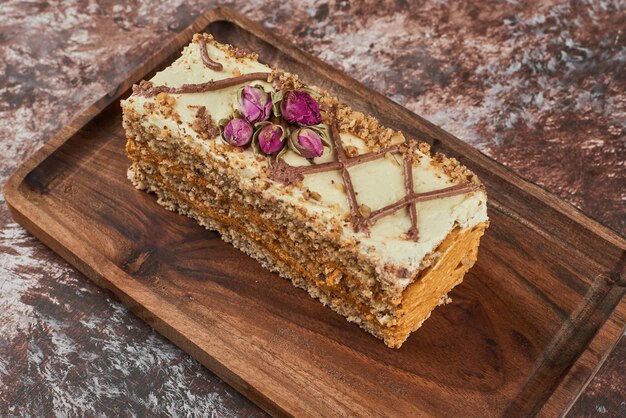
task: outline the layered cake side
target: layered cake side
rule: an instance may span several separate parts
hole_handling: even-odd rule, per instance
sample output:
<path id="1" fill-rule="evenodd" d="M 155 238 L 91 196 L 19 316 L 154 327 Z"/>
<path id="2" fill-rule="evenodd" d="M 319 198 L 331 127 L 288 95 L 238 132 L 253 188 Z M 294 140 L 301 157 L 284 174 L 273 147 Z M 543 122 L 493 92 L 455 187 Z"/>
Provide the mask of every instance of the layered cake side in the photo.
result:
<path id="1" fill-rule="evenodd" d="M 302 83 L 298 77 L 257 62 L 257 55 L 215 41 L 210 35 L 198 35 L 170 67 L 134 87 L 133 95 L 122 102 L 128 154 L 132 162 L 128 174 L 135 187 L 155 193 L 161 205 L 196 219 L 202 225 L 221 234 L 224 239 L 305 290 L 325 304 L 386 342 L 389 347 L 400 347 L 411 332 L 419 327 L 437 305 L 448 302 L 447 293 L 459 283 L 476 260 L 479 240 L 488 224 L 485 191 L 475 175 L 452 158 L 430 154 L 428 145 L 405 139 L 403 133 L 381 126 L 376 119 L 354 111 L 324 91 Z"/>

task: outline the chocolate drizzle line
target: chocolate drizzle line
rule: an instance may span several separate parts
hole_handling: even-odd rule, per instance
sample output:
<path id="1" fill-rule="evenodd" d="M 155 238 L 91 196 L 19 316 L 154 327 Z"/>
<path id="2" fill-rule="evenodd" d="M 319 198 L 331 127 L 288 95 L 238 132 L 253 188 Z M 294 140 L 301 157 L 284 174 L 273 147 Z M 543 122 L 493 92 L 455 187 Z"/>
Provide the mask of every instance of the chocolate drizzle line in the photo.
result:
<path id="1" fill-rule="evenodd" d="M 335 149 L 338 164 L 341 171 L 341 175 L 345 186 L 351 213 L 351 219 L 356 230 L 358 231 L 363 229 L 368 225 L 361 222 L 362 218 L 359 209 L 352 181 L 346 165 L 347 157 L 344 149 L 335 123 L 330 126 L 331 136 Z"/>
<path id="2" fill-rule="evenodd" d="M 406 196 L 411 196 L 414 192 L 413 182 L 412 163 L 412 155 L 408 155 L 403 159 L 404 179 L 404 184 Z M 408 206 L 411 224 L 409 231 L 407 232 L 407 236 L 411 239 L 415 241 L 419 241 L 419 232 L 417 226 L 417 211 L 415 203 L 411 201 Z M 370 219 L 371 221 L 371 214 Z"/>
<path id="3" fill-rule="evenodd" d="M 223 71 L 223 66 L 221 63 L 214 61 L 209 57 L 207 49 L 206 41 L 203 37 L 200 40 L 200 51 L 203 64 L 207 67 L 213 70 L 218 71 Z"/>
<path id="4" fill-rule="evenodd" d="M 438 190 L 420 193 L 415 193 L 413 189 L 412 160 L 412 155 L 406 155 L 403 160 L 403 168 L 405 196 L 397 201 L 391 204 L 372 212 L 367 217 L 361 214 L 354 189 L 348 169 L 349 167 L 382 158 L 388 153 L 400 153 L 399 146 L 394 146 L 375 152 L 363 154 L 350 158 L 345 153 L 336 125 L 332 124 L 330 128 L 331 138 L 335 147 L 337 161 L 307 166 L 291 166 L 282 159 L 273 159 L 269 173 L 270 178 L 288 185 L 297 183 L 302 180 L 304 175 L 337 170 L 341 170 L 341 175 L 346 191 L 351 214 L 351 221 L 356 232 L 365 231 L 375 222 L 381 218 L 391 214 L 400 209 L 408 206 L 411 222 L 411 226 L 407 234 L 408 239 L 419 241 L 419 231 L 417 225 L 417 211 L 415 203 L 459 195 L 481 190 L 482 186 L 467 182 L 455 185 Z"/>
<path id="5" fill-rule="evenodd" d="M 266 72 L 256 72 L 219 80 L 211 80 L 204 83 L 194 84 L 184 84 L 179 87 L 155 86 L 149 81 L 143 81 L 138 85 L 133 85 L 133 93 L 139 95 L 147 97 L 151 97 L 163 92 L 172 94 L 199 93 L 218 90 L 244 83 L 249 81 L 260 80 L 266 81 L 272 73 Z"/>

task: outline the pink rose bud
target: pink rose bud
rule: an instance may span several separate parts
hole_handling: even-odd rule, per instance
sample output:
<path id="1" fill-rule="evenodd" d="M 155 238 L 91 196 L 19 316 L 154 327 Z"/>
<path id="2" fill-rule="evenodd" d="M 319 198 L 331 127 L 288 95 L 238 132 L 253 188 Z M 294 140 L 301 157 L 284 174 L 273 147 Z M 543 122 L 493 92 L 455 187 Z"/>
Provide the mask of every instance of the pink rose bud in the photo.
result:
<path id="1" fill-rule="evenodd" d="M 324 150 L 321 136 L 313 130 L 308 128 L 301 128 L 292 131 L 289 140 L 289 144 L 291 149 L 304 158 L 314 158 L 322 156 Z"/>
<path id="2" fill-rule="evenodd" d="M 321 115 L 317 101 L 307 92 L 297 90 L 293 90 L 285 93 L 282 99 L 281 106 L 281 112 L 282 116 L 288 123 L 301 125 L 302 126 L 307 126 L 320 124 L 322 120 Z"/>
<path id="3" fill-rule="evenodd" d="M 235 146 L 242 147 L 246 146 L 250 141 L 253 135 L 253 128 L 246 120 L 238 118 L 234 118 L 228 122 L 225 126 L 223 130 L 222 136 L 224 140 L 230 144 Z"/>
<path id="4" fill-rule="evenodd" d="M 267 120 L 271 114 L 272 106 L 272 100 L 270 95 L 264 91 L 262 87 L 258 86 L 251 86 L 247 85 L 239 89 L 237 93 L 237 107 L 242 116 L 250 123 L 255 123 Z"/>
<path id="5" fill-rule="evenodd" d="M 286 141 L 286 136 L 285 129 L 281 126 L 267 122 L 259 128 L 255 134 L 255 137 L 258 142 L 258 146 L 263 153 L 267 155 L 271 155 L 280 151 L 283 147 Z"/>

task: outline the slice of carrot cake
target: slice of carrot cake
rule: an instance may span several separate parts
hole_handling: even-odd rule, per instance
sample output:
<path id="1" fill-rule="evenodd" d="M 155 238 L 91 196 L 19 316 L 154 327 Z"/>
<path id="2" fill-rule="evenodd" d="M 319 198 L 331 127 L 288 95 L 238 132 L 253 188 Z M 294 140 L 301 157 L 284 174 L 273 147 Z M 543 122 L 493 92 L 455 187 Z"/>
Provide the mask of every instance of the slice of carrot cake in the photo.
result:
<path id="1" fill-rule="evenodd" d="M 412 331 L 419 328 L 435 307 L 449 301 L 447 293 L 458 284 L 476 259 L 480 239 L 488 225 L 485 190 L 475 175 L 452 158 L 430 154 L 428 144 L 406 139 L 401 132 L 382 126 L 375 118 L 357 112 L 319 88 L 302 83 L 296 76 L 258 62 L 258 55 L 216 42 L 211 35 L 197 34 L 178 60 L 149 80 L 134 86 L 132 95 L 122 103 L 127 141 L 126 150 L 132 162 L 127 174 L 136 188 L 156 193 L 160 205 L 191 217 L 261 263 L 265 267 L 292 281 L 324 304 L 381 339 L 390 347 L 400 347 Z"/>

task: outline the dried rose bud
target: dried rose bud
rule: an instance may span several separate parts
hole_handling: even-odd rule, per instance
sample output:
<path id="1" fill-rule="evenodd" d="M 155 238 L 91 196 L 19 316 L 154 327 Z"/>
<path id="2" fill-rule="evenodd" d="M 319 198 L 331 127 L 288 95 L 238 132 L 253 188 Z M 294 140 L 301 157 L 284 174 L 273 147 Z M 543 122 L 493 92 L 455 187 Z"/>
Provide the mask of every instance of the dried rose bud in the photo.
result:
<path id="1" fill-rule="evenodd" d="M 262 87 L 258 86 L 251 86 L 247 85 L 239 89 L 237 93 L 237 106 L 240 113 L 248 122 L 253 123 L 261 122 L 267 120 L 271 114 L 272 104 L 271 95 L 264 91 Z"/>
<path id="2" fill-rule="evenodd" d="M 296 153 L 305 158 L 314 158 L 322 156 L 324 149 L 323 141 L 320 135 L 312 129 L 306 128 L 300 128 L 292 131 L 289 137 L 289 147 Z"/>
<path id="3" fill-rule="evenodd" d="M 253 142 L 255 150 L 258 147 L 263 154 L 270 155 L 275 154 L 282 149 L 286 142 L 286 132 L 285 128 L 279 125 L 268 122 L 262 122 L 254 126 L 258 129 L 254 134 Z"/>
<path id="4" fill-rule="evenodd" d="M 224 126 L 221 122 L 220 125 L 223 125 L 222 136 L 225 141 L 234 146 L 243 147 L 249 143 L 253 135 L 253 128 L 245 119 L 235 118 L 228 121 Z"/>
<path id="5" fill-rule="evenodd" d="M 309 93 L 299 90 L 293 90 L 287 92 L 283 95 L 280 108 L 282 117 L 289 123 L 303 126 L 316 125 L 321 123 L 322 119 L 318 103 Z"/>

